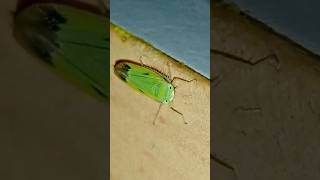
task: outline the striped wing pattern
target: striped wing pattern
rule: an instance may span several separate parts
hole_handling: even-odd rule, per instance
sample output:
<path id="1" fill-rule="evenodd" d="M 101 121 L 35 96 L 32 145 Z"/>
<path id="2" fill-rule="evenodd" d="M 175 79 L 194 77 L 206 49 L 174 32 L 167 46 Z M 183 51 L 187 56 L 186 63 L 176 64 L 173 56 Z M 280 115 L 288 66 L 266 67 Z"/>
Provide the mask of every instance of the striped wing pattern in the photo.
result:
<path id="1" fill-rule="evenodd" d="M 68 6 L 59 4 L 41 3 L 32 5 L 16 15 L 15 24 L 20 29 L 22 36 L 35 55 L 51 66 L 57 71 L 68 79 L 81 86 L 91 93 L 106 99 L 109 94 L 109 85 L 108 81 L 109 77 L 109 35 L 108 31 L 109 27 L 108 19 L 106 17 Z"/>

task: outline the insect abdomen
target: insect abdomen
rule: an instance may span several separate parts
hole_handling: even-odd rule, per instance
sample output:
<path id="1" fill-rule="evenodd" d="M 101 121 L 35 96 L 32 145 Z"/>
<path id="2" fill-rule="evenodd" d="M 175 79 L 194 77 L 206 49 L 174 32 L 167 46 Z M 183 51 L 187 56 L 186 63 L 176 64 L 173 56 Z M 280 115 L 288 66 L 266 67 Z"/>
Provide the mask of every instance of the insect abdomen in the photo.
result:
<path id="1" fill-rule="evenodd" d="M 124 81 L 127 81 L 128 73 L 128 72 L 131 68 L 128 64 L 124 63 L 116 63 L 114 69 L 115 74 L 121 79 Z"/>
<path id="2" fill-rule="evenodd" d="M 114 67 L 115 74 L 132 88 L 161 103 L 167 103 L 171 102 L 174 94 L 174 90 L 169 81 L 166 80 L 166 77 L 157 71 L 145 65 L 141 65 L 138 63 L 132 62 L 128 60 L 118 60 Z"/>

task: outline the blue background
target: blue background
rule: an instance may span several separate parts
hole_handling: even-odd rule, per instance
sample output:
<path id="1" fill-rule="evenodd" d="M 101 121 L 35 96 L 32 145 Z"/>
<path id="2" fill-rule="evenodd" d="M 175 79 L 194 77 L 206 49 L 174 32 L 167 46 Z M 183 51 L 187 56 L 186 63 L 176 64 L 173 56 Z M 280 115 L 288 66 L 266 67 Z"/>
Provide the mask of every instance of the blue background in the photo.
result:
<path id="1" fill-rule="evenodd" d="M 182 62 L 208 78 L 210 77 L 210 0 L 110 0 L 110 14 L 112 22 L 124 28 L 128 31 L 150 43 L 154 46 L 170 56 Z"/>
<path id="2" fill-rule="evenodd" d="M 319 55 L 320 53 L 320 25 L 319 21 L 320 13 L 319 6 L 320 8 L 320 1 L 318 0 L 297 1 L 287 0 L 270 0 L 266 1 L 248 0 L 231 0 L 239 6 L 241 10 L 250 12 L 248 14 L 253 17 L 261 21 L 266 24 L 277 32 L 284 35 L 294 41 L 308 49 Z"/>

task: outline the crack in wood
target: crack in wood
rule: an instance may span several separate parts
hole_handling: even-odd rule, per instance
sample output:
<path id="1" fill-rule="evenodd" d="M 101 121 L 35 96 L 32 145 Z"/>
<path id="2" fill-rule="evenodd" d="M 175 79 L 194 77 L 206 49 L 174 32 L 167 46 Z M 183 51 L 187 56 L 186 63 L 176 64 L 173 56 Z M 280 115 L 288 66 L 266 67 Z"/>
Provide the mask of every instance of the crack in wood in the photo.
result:
<path id="1" fill-rule="evenodd" d="M 315 114 L 316 114 L 316 111 L 312 104 L 312 100 L 309 100 L 308 102 L 308 106 L 312 113 Z"/>
<path id="2" fill-rule="evenodd" d="M 222 77 L 220 76 L 215 76 L 217 77 L 213 77 L 212 82 L 212 84 L 213 82 L 212 87 L 217 87 L 222 81 Z"/>
<path id="3" fill-rule="evenodd" d="M 275 64 L 274 64 L 269 61 L 273 67 L 274 67 L 276 71 L 279 71 L 280 69 L 280 61 L 278 57 L 275 53 L 270 54 L 257 60 L 253 62 L 248 59 L 243 58 L 229 53 L 214 49 L 210 49 L 210 52 L 216 54 L 226 57 L 232 60 L 246 64 L 250 66 L 255 66 L 265 61 L 272 59 L 275 61 Z"/>
<path id="4" fill-rule="evenodd" d="M 211 153 L 210 154 L 210 159 L 211 159 L 217 163 L 218 164 L 225 168 L 229 169 L 230 170 L 234 173 L 235 177 L 237 177 L 237 175 L 234 167 L 229 164 L 223 160 L 220 159 L 215 155 Z"/>
<path id="5" fill-rule="evenodd" d="M 260 107 L 250 107 L 241 106 L 234 108 L 234 111 L 238 111 L 251 112 L 261 112 L 262 110 L 262 108 Z"/>

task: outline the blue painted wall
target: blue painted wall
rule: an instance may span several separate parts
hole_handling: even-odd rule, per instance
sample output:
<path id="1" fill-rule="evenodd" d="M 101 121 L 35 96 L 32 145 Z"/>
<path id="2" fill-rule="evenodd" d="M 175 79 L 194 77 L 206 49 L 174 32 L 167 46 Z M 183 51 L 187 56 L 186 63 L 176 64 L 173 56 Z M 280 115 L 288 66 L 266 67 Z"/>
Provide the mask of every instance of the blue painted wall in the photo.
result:
<path id="1" fill-rule="evenodd" d="M 319 21 L 320 13 L 319 6 L 320 8 L 320 1 L 318 0 L 299 1 L 285 0 L 270 0 L 266 1 L 250 0 L 231 0 L 236 4 L 243 10 L 249 11 L 249 15 L 263 22 L 276 31 L 288 37 L 296 42 L 301 45 L 317 54 L 320 54 L 320 25 Z"/>
<path id="2" fill-rule="evenodd" d="M 209 78 L 210 76 L 210 0 L 110 0 L 110 11 L 111 21 L 123 27 L 130 32 L 150 43 L 170 56 L 186 64 L 190 67 Z"/>

